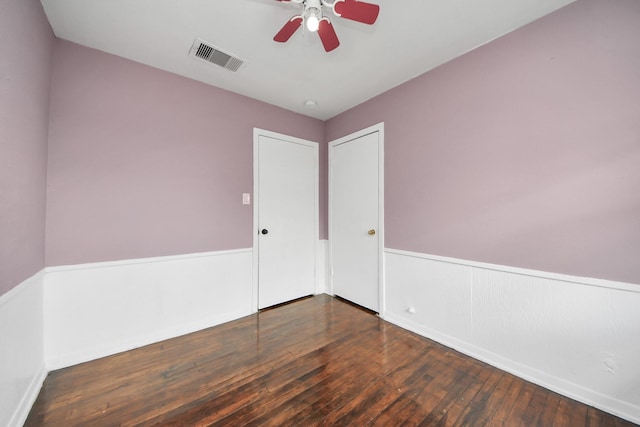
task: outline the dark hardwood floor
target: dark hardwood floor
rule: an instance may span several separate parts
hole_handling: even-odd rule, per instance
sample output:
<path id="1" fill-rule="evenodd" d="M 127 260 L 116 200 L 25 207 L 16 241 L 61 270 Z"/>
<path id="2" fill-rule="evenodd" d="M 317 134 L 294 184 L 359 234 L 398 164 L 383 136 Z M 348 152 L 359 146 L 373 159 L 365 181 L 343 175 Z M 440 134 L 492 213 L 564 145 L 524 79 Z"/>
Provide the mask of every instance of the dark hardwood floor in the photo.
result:
<path id="1" fill-rule="evenodd" d="M 272 425 L 279 426 L 346 425 L 499 426 L 629 426 L 633 424 L 549 391 L 390 324 L 345 302 L 324 295 L 301 300 L 199 332 L 50 373 L 28 418 L 25 426 L 136 426 L 140 425 L 215 426 Z"/>

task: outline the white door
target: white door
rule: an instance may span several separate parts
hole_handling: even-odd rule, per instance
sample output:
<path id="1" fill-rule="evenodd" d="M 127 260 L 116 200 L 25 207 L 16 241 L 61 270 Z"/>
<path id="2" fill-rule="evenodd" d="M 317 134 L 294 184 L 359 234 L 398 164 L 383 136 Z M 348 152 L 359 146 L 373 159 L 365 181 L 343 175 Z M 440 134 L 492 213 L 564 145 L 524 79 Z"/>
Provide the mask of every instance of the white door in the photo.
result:
<path id="1" fill-rule="evenodd" d="M 255 199 L 254 214 L 257 219 L 254 223 L 254 248 L 257 248 L 257 266 L 258 308 L 260 309 L 308 295 L 313 295 L 315 288 L 315 250 L 318 233 L 318 147 L 315 143 L 256 129 L 254 135 L 254 183 Z"/>
<path id="2" fill-rule="evenodd" d="M 383 245 L 382 190 L 383 152 L 382 148 L 383 126 L 381 124 L 330 143 L 329 153 L 330 159 L 330 187 L 329 242 L 330 246 L 332 289 L 334 294 L 377 312 L 381 312 L 381 262 Z"/>

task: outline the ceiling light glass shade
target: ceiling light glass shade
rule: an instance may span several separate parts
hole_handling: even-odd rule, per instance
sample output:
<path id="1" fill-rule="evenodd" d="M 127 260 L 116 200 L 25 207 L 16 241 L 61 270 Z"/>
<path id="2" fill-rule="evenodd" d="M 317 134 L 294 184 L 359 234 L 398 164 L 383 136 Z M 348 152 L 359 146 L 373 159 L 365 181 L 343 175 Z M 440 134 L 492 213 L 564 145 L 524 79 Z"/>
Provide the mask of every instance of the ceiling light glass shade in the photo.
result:
<path id="1" fill-rule="evenodd" d="M 308 11 L 309 14 L 306 20 L 306 24 L 307 28 L 310 32 L 314 32 L 318 30 L 320 17 L 320 11 L 316 8 L 309 8 Z"/>

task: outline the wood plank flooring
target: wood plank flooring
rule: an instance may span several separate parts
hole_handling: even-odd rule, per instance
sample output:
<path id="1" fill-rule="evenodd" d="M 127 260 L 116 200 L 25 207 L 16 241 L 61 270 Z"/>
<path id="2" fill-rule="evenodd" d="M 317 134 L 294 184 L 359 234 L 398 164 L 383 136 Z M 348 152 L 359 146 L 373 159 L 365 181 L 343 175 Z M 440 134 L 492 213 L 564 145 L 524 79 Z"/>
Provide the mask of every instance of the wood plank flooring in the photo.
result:
<path id="1" fill-rule="evenodd" d="M 301 300 L 199 332 L 50 373 L 28 418 L 25 426 L 140 426 L 157 425 L 180 426 L 234 426 L 257 425 L 290 426 L 336 425 L 429 426 L 629 426 L 633 424 L 549 391 L 390 324 L 367 312 L 337 299 L 322 295 Z"/>

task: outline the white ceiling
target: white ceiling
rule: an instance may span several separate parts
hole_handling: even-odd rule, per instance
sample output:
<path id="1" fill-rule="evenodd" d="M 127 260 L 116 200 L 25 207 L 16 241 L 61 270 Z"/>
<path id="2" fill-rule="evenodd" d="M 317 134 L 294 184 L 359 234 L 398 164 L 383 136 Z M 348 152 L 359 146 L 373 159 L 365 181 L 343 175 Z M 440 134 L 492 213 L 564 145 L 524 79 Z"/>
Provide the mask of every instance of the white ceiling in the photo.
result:
<path id="1" fill-rule="evenodd" d="M 368 0 L 381 8 L 378 20 L 373 27 L 329 15 L 342 45 L 329 54 L 324 51 L 317 35 L 299 30 L 286 44 L 274 43 L 273 37 L 289 18 L 299 13 L 301 5 L 268 0 L 41 0 L 56 37 L 110 53 L 222 88 L 318 119 L 326 120 L 443 63 L 528 23 L 573 1 L 565 0 Z M 236 73 L 187 56 L 196 37 L 202 39 L 223 50 L 247 61 Z M 317 101 L 316 109 L 305 108 L 304 103 L 308 98 Z"/>

